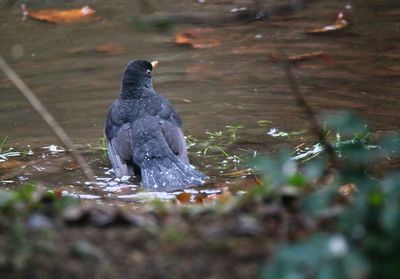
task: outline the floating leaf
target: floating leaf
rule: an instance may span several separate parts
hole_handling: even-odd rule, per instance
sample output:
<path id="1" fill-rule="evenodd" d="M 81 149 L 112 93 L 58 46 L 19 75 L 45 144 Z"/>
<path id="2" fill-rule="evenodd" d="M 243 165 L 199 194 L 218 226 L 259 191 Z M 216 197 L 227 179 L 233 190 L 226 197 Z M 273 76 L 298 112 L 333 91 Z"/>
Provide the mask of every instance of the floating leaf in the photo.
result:
<path id="1" fill-rule="evenodd" d="M 307 31 L 308 34 L 321 34 L 328 33 L 336 31 L 341 30 L 348 26 L 348 22 L 344 19 L 344 15 L 343 13 L 339 13 L 336 21 L 333 25 L 328 25 L 321 28 L 318 28 Z"/>
<path id="2" fill-rule="evenodd" d="M 203 198 L 203 203 L 213 203 L 217 200 L 223 202 L 224 202 L 231 198 L 232 197 L 232 193 L 227 189 L 229 188 L 224 188 L 220 194 L 215 193 L 213 194 L 208 195 L 207 197 Z"/>
<path id="3" fill-rule="evenodd" d="M 72 171 L 80 168 L 80 165 L 78 163 L 74 162 L 70 162 L 68 163 L 64 166 L 64 168 L 65 170 Z"/>
<path id="4" fill-rule="evenodd" d="M 196 49 L 200 49 L 216 47 L 222 44 L 220 40 L 214 37 L 215 30 L 211 28 L 197 28 L 195 29 L 189 29 L 179 33 L 175 34 L 175 43 L 179 45 L 188 45 Z"/>
<path id="5" fill-rule="evenodd" d="M 25 163 L 21 161 L 13 160 L 6 160 L 8 161 L 4 161 L 0 162 L 0 169 L 11 169 L 23 166 L 25 165 Z"/>
<path id="6" fill-rule="evenodd" d="M 323 51 L 316 51 L 314 52 L 297 55 L 292 55 L 288 57 L 288 60 L 292 62 L 299 62 L 315 58 L 323 58 L 325 59 L 330 57 Z M 332 60 L 331 58 L 330 60 Z"/>
<path id="7" fill-rule="evenodd" d="M 176 195 L 176 197 L 179 201 L 180 203 L 185 204 L 189 203 L 191 199 L 192 195 L 192 194 L 187 192 L 183 192 L 181 193 Z"/>
<path id="8" fill-rule="evenodd" d="M 62 24 L 84 21 L 90 19 L 95 12 L 96 11 L 92 9 L 86 5 L 79 9 L 61 10 L 56 9 L 52 9 L 32 11 L 28 10 L 26 4 L 21 4 L 21 6 L 24 18 L 28 17 L 36 20 L 43 21 L 51 23 Z"/>

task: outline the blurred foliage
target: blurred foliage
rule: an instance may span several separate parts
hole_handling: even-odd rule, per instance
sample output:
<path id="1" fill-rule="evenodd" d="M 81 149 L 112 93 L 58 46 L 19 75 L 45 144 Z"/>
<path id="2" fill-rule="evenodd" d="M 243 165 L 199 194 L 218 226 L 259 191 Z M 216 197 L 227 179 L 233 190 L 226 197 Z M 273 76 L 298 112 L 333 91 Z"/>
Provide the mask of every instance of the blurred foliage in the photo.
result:
<path id="1" fill-rule="evenodd" d="M 30 258 L 35 256 L 36 251 L 47 252 L 43 250 L 49 250 L 53 251 L 52 247 L 40 241 L 32 243 L 29 239 L 30 231 L 40 231 L 55 227 L 53 217 L 58 216 L 67 207 L 77 202 L 69 198 L 63 198 L 58 194 L 51 191 L 45 192 L 39 191 L 33 184 L 29 184 L 17 191 L 0 190 L 0 270 L 16 270 L 25 267 Z"/>
<path id="2" fill-rule="evenodd" d="M 380 163 L 388 157 L 395 156 L 400 150 L 400 138 L 398 134 L 384 137 L 375 145 L 370 145 L 368 141 L 371 134 L 366 124 L 354 114 L 345 112 L 336 114 L 327 118 L 327 128 L 337 132 L 336 140 L 333 144 L 340 159 L 340 165 L 332 182 L 313 191 L 303 191 L 306 193 L 302 207 L 309 215 L 318 220 L 318 216 L 326 216 L 330 211 L 333 216 L 330 228 L 323 232 L 324 228 L 300 241 L 283 245 L 278 248 L 277 253 L 265 265 L 262 272 L 262 278 L 297 278 L 396 278 L 400 256 L 400 234 L 400 193 L 399 188 L 400 172 L 392 170 L 382 177 L 377 177 L 368 170 L 375 163 Z M 300 166 L 294 161 L 290 159 L 286 152 L 274 158 L 259 159 L 255 164 L 262 173 L 264 178 L 267 193 L 284 185 L 308 186 L 323 173 L 327 165 L 326 159 L 323 152 L 318 158 Z M 339 186 L 349 183 L 355 184 L 358 190 L 349 198 L 349 202 L 343 205 L 337 201 Z M 341 209 L 338 214 L 333 214 L 338 207 Z M 351 137 L 348 141 L 341 139 Z"/>

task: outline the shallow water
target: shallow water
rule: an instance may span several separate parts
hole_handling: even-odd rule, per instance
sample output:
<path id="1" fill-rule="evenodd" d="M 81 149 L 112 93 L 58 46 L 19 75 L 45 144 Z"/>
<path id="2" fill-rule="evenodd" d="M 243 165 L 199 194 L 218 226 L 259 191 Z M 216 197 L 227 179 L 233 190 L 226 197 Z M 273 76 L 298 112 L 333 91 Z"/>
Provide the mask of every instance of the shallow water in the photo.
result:
<path id="1" fill-rule="evenodd" d="M 224 165 L 221 152 L 209 150 L 207 157 L 195 153 L 203 149 L 198 146 L 211 136 L 205 132 L 226 131 L 225 125 L 242 125 L 236 142 L 226 149 L 229 153 L 246 156 L 255 153 L 272 153 L 282 146 L 292 146 L 304 142 L 313 143 L 313 138 L 308 133 L 288 138 L 273 137 L 266 134 L 272 127 L 285 131 L 300 131 L 308 128 L 307 120 L 301 110 L 297 107 L 289 90 L 282 66 L 276 58 L 276 48 L 283 47 L 289 56 L 324 50 L 330 59 L 312 59 L 293 65 L 306 98 L 318 112 L 347 109 L 356 110 L 367 119 L 375 130 L 399 130 L 400 53 L 398 48 L 400 40 L 400 5 L 394 2 L 385 9 L 371 1 L 313 1 L 309 5 L 295 13 L 252 22 L 237 21 L 226 24 L 172 24 L 166 29 L 155 28 L 139 22 L 148 22 L 155 18 L 164 18 L 169 15 L 181 15 L 197 17 L 208 16 L 215 17 L 231 15 L 230 9 L 248 5 L 248 1 L 212 1 L 201 4 L 194 1 L 120 1 L 94 1 L 92 5 L 99 19 L 89 22 L 64 25 L 49 24 L 32 20 L 22 21 L 19 3 L 12 1 L 0 2 L 0 52 L 54 115 L 76 144 L 86 151 L 85 155 L 101 181 L 112 179 L 108 162 L 99 149 L 88 150 L 87 145 L 100 148 L 104 118 L 107 108 L 118 95 L 120 78 L 127 62 L 135 57 L 161 61 L 154 74 L 154 87 L 171 101 L 183 119 L 185 134 L 199 139 L 198 144 L 190 149 L 193 164 L 209 175 L 213 181 L 222 181 L 225 186 L 235 182 L 222 174 L 235 171 L 231 161 Z M 31 159 L 37 162 L 0 185 L 11 188 L 27 181 L 39 181 L 44 188 L 58 189 L 70 194 L 95 195 L 107 194 L 109 203 L 131 203 L 130 195 L 137 193 L 137 181 L 131 181 L 115 188 L 111 185 L 89 187 L 79 170 L 66 171 L 64 166 L 70 158 L 62 154 L 51 155 L 40 147 L 58 143 L 55 137 L 11 82 L 0 73 L 0 139 L 8 135 L 7 144 L 21 150 L 30 144 L 35 152 Z M 194 27 L 211 28 L 211 33 L 222 45 L 205 49 L 195 49 L 174 44 L 175 33 Z M 344 11 L 351 25 L 340 32 L 318 36 L 308 35 L 304 31 L 333 23 L 338 11 Z M 32 5 L 31 9 L 56 8 L 76 8 L 82 6 L 82 2 L 51 4 L 44 0 Z M 98 52 L 96 47 L 112 43 L 111 52 Z M 256 123 L 261 120 L 268 120 L 268 127 L 261 127 Z M 214 184 L 204 189 L 219 189 Z M 1 171 L 3 179 L 10 171 Z"/>

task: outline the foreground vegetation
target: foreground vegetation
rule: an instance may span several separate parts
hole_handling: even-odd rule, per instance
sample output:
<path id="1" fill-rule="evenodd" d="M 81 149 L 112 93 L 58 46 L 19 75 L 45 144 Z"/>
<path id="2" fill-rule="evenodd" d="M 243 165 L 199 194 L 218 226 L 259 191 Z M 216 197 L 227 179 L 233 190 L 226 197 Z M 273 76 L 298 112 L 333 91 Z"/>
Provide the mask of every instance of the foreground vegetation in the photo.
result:
<path id="1" fill-rule="evenodd" d="M 0 190 L 0 272 L 3 278 L 127 278 L 202 278 L 206 277 L 271 278 L 395 278 L 400 254 L 397 248 L 400 244 L 398 233 L 400 226 L 400 195 L 398 189 L 400 174 L 396 169 L 400 145 L 398 135 L 388 135 L 380 137 L 374 146 L 370 144 L 371 135 L 364 123 L 354 115 L 346 113 L 336 115 L 327 121 L 330 131 L 341 131 L 332 138 L 338 160 L 334 165 L 324 152 L 300 165 L 284 151 L 268 158 L 258 158 L 251 163 L 260 172 L 262 184 L 256 185 L 246 194 L 239 197 L 223 196 L 213 204 L 189 205 L 177 205 L 170 202 L 157 202 L 133 214 L 117 208 L 84 206 L 74 199 L 63 197 L 57 192 L 41 192 L 31 184 L 18 191 Z M 395 164 L 385 168 L 385 162 Z"/>

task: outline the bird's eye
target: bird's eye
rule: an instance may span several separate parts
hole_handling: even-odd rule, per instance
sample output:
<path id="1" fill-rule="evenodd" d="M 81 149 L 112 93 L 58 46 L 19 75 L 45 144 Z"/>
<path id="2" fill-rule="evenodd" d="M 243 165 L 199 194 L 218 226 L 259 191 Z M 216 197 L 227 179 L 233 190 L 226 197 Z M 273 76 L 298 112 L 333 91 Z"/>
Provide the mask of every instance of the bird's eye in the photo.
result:
<path id="1" fill-rule="evenodd" d="M 147 69 L 146 73 L 150 78 L 151 76 L 151 70 L 149 69 Z"/>

